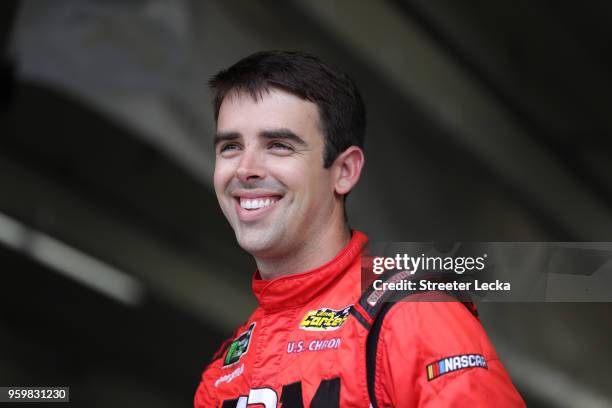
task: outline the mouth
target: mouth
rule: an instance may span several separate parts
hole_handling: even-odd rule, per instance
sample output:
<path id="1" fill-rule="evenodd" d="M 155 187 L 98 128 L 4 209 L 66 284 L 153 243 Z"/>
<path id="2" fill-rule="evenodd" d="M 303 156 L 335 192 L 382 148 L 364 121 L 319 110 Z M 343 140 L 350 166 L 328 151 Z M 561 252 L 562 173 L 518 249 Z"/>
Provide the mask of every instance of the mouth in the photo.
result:
<path id="1" fill-rule="evenodd" d="M 241 220 L 246 222 L 251 221 L 256 221 L 274 209 L 279 201 L 283 198 L 283 196 L 266 194 L 267 195 L 247 196 L 235 196 L 234 199 L 238 216 Z"/>
<path id="2" fill-rule="evenodd" d="M 282 198 L 281 196 L 263 196 L 261 197 L 238 197 L 236 198 L 239 203 L 240 207 L 248 211 L 255 211 L 267 208 L 272 206 Z"/>

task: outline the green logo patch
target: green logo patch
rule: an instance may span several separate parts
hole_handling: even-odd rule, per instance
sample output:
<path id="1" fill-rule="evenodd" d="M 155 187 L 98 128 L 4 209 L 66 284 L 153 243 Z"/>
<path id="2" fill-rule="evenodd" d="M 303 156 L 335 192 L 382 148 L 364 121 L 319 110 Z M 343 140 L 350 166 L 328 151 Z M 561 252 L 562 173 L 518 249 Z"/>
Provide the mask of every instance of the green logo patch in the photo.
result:
<path id="1" fill-rule="evenodd" d="M 249 346 L 251 339 L 252 333 L 255 327 L 255 323 L 253 323 L 249 326 L 248 330 L 239 335 L 236 339 L 233 340 L 229 347 L 226 355 L 224 361 L 223 368 L 234 364 L 240 360 L 240 358 L 248 352 Z"/>

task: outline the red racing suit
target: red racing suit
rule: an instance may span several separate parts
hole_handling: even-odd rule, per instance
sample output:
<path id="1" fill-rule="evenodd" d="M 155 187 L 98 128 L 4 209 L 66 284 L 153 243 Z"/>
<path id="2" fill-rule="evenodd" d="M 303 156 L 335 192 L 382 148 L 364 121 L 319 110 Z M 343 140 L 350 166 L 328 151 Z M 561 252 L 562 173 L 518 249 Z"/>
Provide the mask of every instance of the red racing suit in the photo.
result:
<path id="1" fill-rule="evenodd" d="M 333 260 L 311 271 L 262 281 L 255 273 L 252 285 L 259 306 L 250 317 L 219 350 L 204 371 L 194 399 L 195 407 L 385 407 L 520 407 L 525 406 L 477 318 L 461 302 L 399 302 L 391 304 L 377 315 L 362 302 L 360 253 L 368 238 L 362 233 L 354 230 L 350 242 Z"/>

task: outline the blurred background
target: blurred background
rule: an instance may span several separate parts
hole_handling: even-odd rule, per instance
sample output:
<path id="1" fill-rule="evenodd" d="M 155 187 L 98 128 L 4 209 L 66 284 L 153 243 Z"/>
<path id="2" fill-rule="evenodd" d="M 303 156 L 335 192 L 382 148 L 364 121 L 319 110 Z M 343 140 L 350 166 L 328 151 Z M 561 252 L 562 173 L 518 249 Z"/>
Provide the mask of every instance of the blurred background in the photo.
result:
<path id="1" fill-rule="evenodd" d="M 600 0 L 583 3 L 523 0 L 500 2 L 438 0 L 336 1 L 60 0 L 6 0 L 0 3 L 0 385 L 70 385 L 72 407 L 190 407 L 200 374 L 213 352 L 256 305 L 249 289 L 254 262 L 237 247 L 232 232 L 218 208 L 212 185 L 214 122 L 206 83 L 210 76 L 248 54 L 265 49 L 297 49 L 312 52 L 350 73 L 361 88 L 369 113 L 365 175 L 347 203 L 351 225 L 382 241 L 474 240 L 479 241 L 612 241 L 612 25 L 612 3 Z M 610 303 L 482 304 L 481 317 L 523 397 L 530 407 L 611 407 L 612 307 Z"/>

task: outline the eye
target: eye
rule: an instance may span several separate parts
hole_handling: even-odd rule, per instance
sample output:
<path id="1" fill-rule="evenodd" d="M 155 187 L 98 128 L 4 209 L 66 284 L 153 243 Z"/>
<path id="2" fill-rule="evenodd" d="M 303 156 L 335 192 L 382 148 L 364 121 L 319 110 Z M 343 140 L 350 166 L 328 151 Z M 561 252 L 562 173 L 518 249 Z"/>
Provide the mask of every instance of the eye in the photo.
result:
<path id="1" fill-rule="evenodd" d="M 228 143 L 221 145 L 219 148 L 219 153 L 229 152 L 230 151 L 239 149 L 239 145 L 235 143 Z"/>
<path id="2" fill-rule="evenodd" d="M 276 141 L 269 143 L 269 147 L 274 150 L 278 150 L 293 151 L 293 148 L 290 146 L 284 143 Z"/>

